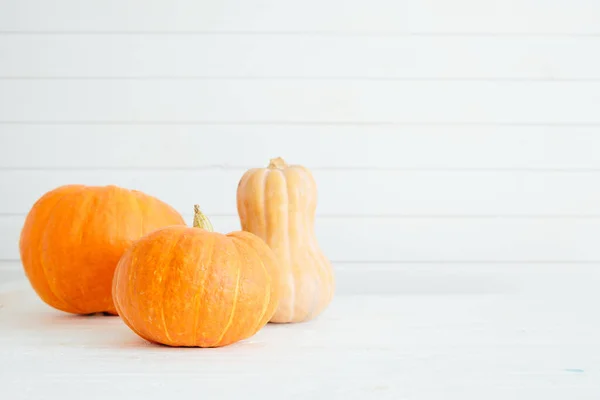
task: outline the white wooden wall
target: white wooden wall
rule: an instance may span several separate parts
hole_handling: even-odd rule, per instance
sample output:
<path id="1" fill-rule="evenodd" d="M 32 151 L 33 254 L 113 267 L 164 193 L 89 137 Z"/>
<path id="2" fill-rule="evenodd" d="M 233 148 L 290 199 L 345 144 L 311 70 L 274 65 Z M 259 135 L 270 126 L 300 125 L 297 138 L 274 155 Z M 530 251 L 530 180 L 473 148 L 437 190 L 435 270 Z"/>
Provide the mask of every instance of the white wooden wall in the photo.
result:
<path id="1" fill-rule="evenodd" d="M 65 183 L 116 184 L 145 191 L 173 204 L 191 222 L 192 205 L 199 202 L 220 231 L 239 228 L 235 207 L 235 186 L 246 168 L 266 165 L 272 156 L 311 167 L 319 184 L 318 235 L 323 249 L 335 264 L 341 292 L 434 291 L 491 291 L 506 283 L 562 281 L 572 273 L 595 270 L 600 262 L 600 2 L 596 0 L 223 0 L 216 2 L 197 0 L 162 1 L 154 0 L 0 0 L 0 269 L 19 271 L 18 237 L 26 212 L 42 193 Z"/>

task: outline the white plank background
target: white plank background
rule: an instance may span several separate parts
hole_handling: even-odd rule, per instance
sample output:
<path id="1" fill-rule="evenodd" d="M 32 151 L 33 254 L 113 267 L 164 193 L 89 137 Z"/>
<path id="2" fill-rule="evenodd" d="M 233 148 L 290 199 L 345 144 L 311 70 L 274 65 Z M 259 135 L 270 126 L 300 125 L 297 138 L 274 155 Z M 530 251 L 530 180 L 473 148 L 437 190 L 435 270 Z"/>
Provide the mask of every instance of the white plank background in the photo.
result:
<path id="1" fill-rule="evenodd" d="M 63 121 L 86 122 L 215 122 L 233 123 L 274 121 L 289 122 L 322 122 L 365 123 L 389 122 L 410 123 L 457 123 L 468 121 L 479 123 L 595 123 L 600 124 L 600 81 L 552 82 L 526 81 L 451 81 L 309 80 L 287 79 L 259 80 L 249 79 L 200 79 L 178 80 L 169 79 L 135 80 L 106 79 L 94 80 L 0 80 L 0 122 L 59 122 Z"/>
<path id="2" fill-rule="evenodd" d="M 259 33 L 263 32 L 302 33 L 388 33 L 451 34 L 464 33 L 487 34 L 560 34 L 583 35 L 597 34 L 600 6 L 596 0 L 547 1 L 543 0 L 509 0 L 500 2 L 492 0 L 456 0 L 451 3 L 443 0 L 409 0 L 401 2 L 394 0 L 371 0 L 367 7 L 362 0 L 308 0 L 300 3 L 293 0 L 226 0 L 214 3 L 185 0 L 166 2 L 158 0 L 91 0 L 84 3 L 76 0 L 58 0 L 51 3 L 38 0 L 2 0 L 4 12 L 0 15 L 0 26 L 4 31 L 69 32 L 75 31 L 96 32 L 238 32 Z"/>
<path id="3" fill-rule="evenodd" d="M 79 1 L 0 0 L 0 268 L 13 275 L 19 271 L 17 239 L 26 212 L 42 193 L 64 183 L 117 184 L 146 191 L 167 200 L 191 221 L 190 208 L 197 201 L 212 216 L 216 226 L 223 231 L 239 228 L 235 210 L 235 186 L 246 168 L 265 165 L 278 155 L 312 169 L 319 185 L 317 233 L 324 250 L 335 263 L 343 293 L 386 292 L 410 273 L 424 269 L 427 280 L 454 270 L 468 282 L 450 287 L 488 287 L 510 276 L 520 282 L 579 267 L 593 273 L 600 259 L 600 120 L 600 3 L 593 0 L 555 1 L 395 0 L 352 1 L 228 0 L 215 3 L 192 1 Z"/>
<path id="4" fill-rule="evenodd" d="M 549 37 L 545 36 L 468 36 L 320 35 L 288 35 L 274 34 L 250 35 L 243 33 L 225 35 L 211 34 L 170 35 L 166 34 L 65 34 L 31 33 L 27 34 L 0 36 L 0 50 L 6 61 L 0 67 L 0 76 L 14 78 L 108 78 L 150 79 L 158 77 L 179 78 L 219 78 L 230 77 L 257 78 L 384 79 L 426 80 L 437 79 L 571 80 L 596 79 L 600 77 L 600 61 L 597 56 L 600 40 L 599 36 L 580 37 L 574 36 Z M 73 54 L 86 54 L 86 57 L 73 57 Z M 58 58 L 70 62 L 55 62 Z"/>
<path id="5" fill-rule="evenodd" d="M 428 399 L 599 399 L 598 292 L 600 251 L 600 2 L 596 0 L 223 0 L 216 2 L 197 0 L 0 0 L 0 360 L 0 387 L 13 398 L 159 398 L 175 394 L 217 394 L 221 397 Z M 173 204 L 191 224 L 191 206 L 199 202 L 221 232 L 240 228 L 235 209 L 235 188 L 243 172 L 279 156 L 312 169 L 320 189 L 316 235 L 335 268 L 338 294 L 323 317 L 303 326 L 268 326 L 255 337 L 231 348 L 194 352 L 146 345 L 117 319 L 78 318 L 55 312 L 42 304 L 25 281 L 18 254 L 18 237 L 27 211 L 42 193 L 66 183 L 116 184 L 145 191 Z M 264 375 L 273 378 L 271 390 L 259 383 Z"/>

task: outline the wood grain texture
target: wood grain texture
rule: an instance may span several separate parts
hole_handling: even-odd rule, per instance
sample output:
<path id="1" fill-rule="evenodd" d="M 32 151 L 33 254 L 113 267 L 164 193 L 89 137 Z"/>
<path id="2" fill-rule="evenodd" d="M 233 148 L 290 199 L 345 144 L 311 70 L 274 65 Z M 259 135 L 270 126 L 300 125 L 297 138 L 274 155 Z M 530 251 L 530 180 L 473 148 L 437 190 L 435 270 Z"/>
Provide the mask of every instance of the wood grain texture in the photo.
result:
<path id="1" fill-rule="evenodd" d="M 97 0 L 82 2 L 75 0 L 60 0 L 50 3 L 37 0 L 3 0 L 3 11 L 0 15 L 0 30 L 9 32 L 30 31 L 60 32 L 71 31 L 102 32 L 118 31 L 221 32 L 303 32 L 352 33 L 363 32 L 413 34 L 425 33 L 452 34 L 473 33 L 508 34 L 598 34 L 597 17 L 600 11 L 598 1 L 592 0 L 553 1 L 537 0 L 511 0 L 500 2 L 489 0 L 458 0 L 451 2 L 440 0 L 419 1 L 373 0 L 366 6 L 362 0 L 332 1 L 308 0 L 300 3 L 292 0 L 227 0 L 214 3 L 183 0 L 168 2 L 157 0 Z"/>
<path id="2" fill-rule="evenodd" d="M 553 296 L 535 291 L 515 293 L 456 295 L 339 296 L 319 319 L 300 325 L 269 325 L 248 340 L 220 349 L 175 349 L 151 345 L 135 335 L 116 317 L 72 317 L 52 310 L 41 304 L 27 288 L 14 288 L 0 294 L 0 358 L 0 373 L 3 378 L 3 392 L 15 400 L 59 396 L 63 399 L 131 398 L 162 399 L 169 396 L 196 394 L 200 386 L 204 396 L 236 399 L 240 397 L 261 398 L 322 399 L 405 398 L 434 399 L 529 399 L 539 397 L 547 399 L 577 398 L 583 400 L 596 399 L 600 389 L 600 348 L 597 341 L 600 325 L 595 308 L 598 298 L 594 291 L 563 290 L 563 296 Z M 269 375 L 276 382 L 266 395 L 260 378 Z"/>

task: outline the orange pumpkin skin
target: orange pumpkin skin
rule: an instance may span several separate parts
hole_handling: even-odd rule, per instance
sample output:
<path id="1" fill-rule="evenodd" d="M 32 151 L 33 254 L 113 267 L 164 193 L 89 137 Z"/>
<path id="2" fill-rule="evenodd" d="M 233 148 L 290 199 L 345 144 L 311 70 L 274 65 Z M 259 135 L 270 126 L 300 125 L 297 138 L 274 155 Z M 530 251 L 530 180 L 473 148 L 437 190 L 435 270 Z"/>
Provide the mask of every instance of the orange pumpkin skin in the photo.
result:
<path id="1" fill-rule="evenodd" d="M 276 260 L 270 248 L 256 236 L 246 232 L 235 232 L 224 235 L 196 227 L 173 226 L 155 231 L 137 241 L 126 252 L 118 264 L 113 282 L 113 295 L 119 315 L 130 329 L 146 340 L 155 343 L 177 347 L 222 347 L 250 337 L 259 331 L 273 315 L 278 303 L 277 287 L 272 282 Z"/>
<path id="2" fill-rule="evenodd" d="M 273 249 L 278 261 L 279 272 L 280 304 L 271 321 L 277 323 L 289 323 L 306 321 L 314 318 L 324 311 L 331 301 L 335 290 L 335 281 L 332 266 L 319 247 L 314 230 L 317 196 L 316 182 L 308 169 L 299 165 L 288 165 L 280 158 L 272 159 L 268 168 L 254 168 L 249 170 L 242 176 L 237 189 L 237 208 L 243 230 L 253 233 L 261 238 Z"/>
<path id="3" fill-rule="evenodd" d="M 182 216 L 167 204 L 142 192 L 129 190 L 115 186 L 65 185 L 48 192 L 38 199 L 28 214 L 21 232 L 19 245 L 22 264 L 30 284 L 41 299 L 50 306 L 62 311 L 75 314 L 88 314 L 101 312 L 116 314 L 111 294 L 114 271 L 121 256 L 134 240 L 160 227 L 185 224 Z"/>

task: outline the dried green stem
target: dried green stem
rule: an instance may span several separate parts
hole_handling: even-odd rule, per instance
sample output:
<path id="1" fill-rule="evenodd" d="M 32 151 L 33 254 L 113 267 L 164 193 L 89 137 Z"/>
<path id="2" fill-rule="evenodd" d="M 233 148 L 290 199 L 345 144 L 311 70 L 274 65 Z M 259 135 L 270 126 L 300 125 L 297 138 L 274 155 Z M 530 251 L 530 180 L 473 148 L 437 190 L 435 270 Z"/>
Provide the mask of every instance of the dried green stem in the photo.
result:
<path id="1" fill-rule="evenodd" d="M 194 205 L 194 212 L 193 227 L 203 229 L 211 232 L 213 231 L 213 227 L 210 221 L 206 215 L 201 212 L 199 205 Z"/>
<path id="2" fill-rule="evenodd" d="M 285 161 L 281 157 L 277 157 L 270 160 L 270 162 L 268 168 L 277 168 L 281 169 L 286 167 L 287 165 Z"/>

